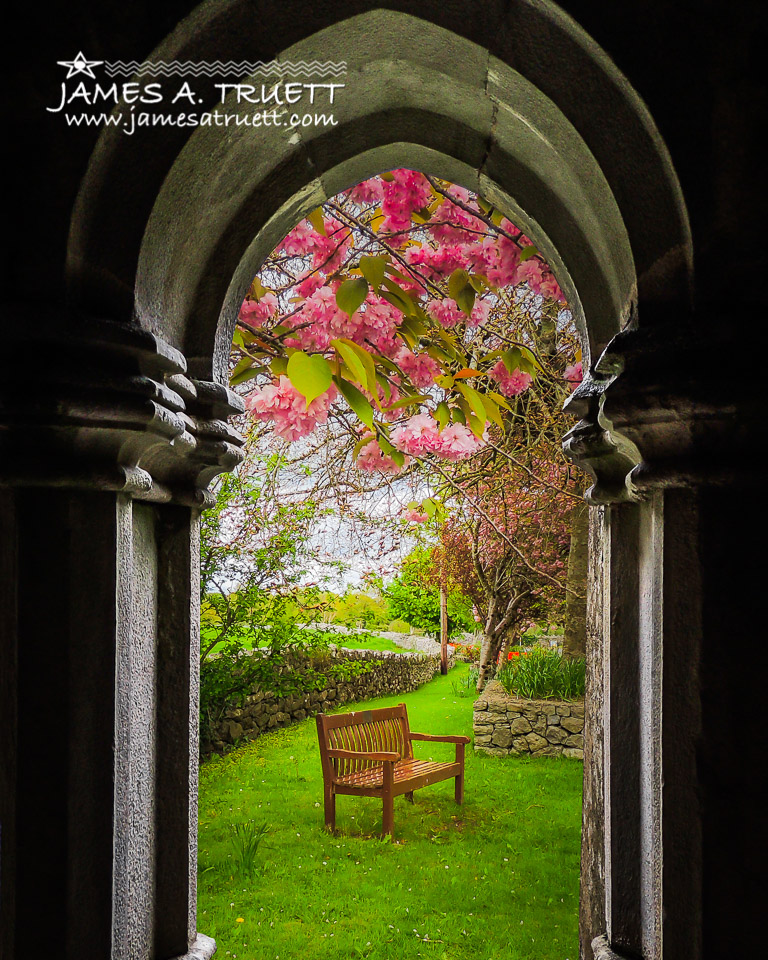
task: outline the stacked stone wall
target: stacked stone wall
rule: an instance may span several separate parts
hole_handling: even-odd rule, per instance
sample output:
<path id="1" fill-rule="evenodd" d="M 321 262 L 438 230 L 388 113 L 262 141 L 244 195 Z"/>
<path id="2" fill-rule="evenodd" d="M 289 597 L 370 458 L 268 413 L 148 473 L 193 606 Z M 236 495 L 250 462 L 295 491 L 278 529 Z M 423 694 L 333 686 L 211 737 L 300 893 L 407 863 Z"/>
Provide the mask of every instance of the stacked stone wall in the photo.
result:
<path id="1" fill-rule="evenodd" d="M 475 752 L 498 756 L 507 756 L 511 754 L 525 754 L 536 757 L 545 756 L 562 756 L 583 760 L 584 701 L 530 700 L 509 696 L 498 681 L 491 681 L 474 704 L 473 724 L 474 746 Z"/>
<path id="2" fill-rule="evenodd" d="M 325 689 L 285 696 L 278 696 L 272 692 L 255 689 L 246 697 L 242 706 L 230 708 L 222 717 L 214 730 L 213 738 L 203 745 L 203 754 L 224 752 L 238 741 L 253 739 L 264 731 L 286 726 L 321 712 L 326 712 L 346 703 L 412 691 L 432 679 L 440 671 L 440 657 L 411 652 L 396 653 L 391 651 L 340 650 L 330 653 L 331 660 L 373 663 L 373 669 L 356 677 L 331 683 Z M 301 672 L 301 662 L 291 664 L 291 670 Z M 449 670 L 456 660 L 449 656 Z"/>

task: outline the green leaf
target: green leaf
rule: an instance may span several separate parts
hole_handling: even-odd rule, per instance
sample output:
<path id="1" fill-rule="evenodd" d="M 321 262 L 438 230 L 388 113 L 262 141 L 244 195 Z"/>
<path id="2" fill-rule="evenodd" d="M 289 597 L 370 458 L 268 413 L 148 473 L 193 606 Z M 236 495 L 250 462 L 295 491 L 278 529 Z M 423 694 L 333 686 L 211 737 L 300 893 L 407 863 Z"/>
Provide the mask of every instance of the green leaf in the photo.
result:
<path id="1" fill-rule="evenodd" d="M 286 357 L 276 357 L 270 362 L 270 367 L 272 374 L 275 378 L 286 374 L 288 361 Z"/>
<path id="2" fill-rule="evenodd" d="M 374 431 L 373 418 L 373 409 L 367 398 L 352 384 L 340 377 L 334 377 L 333 381 L 336 385 L 353 411 L 357 416 L 370 430 Z"/>
<path id="3" fill-rule="evenodd" d="M 524 262 L 529 259 L 539 254 L 539 252 L 535 246 L 531 244 L 522 248 L 520 256 L 520 262 Z"/>
<path id="4" fill-rule="evenodd" d="M 385 270 L 389 259 L 385 256 L 361 256 L 359 265 L 362 275 L 377 293 L 385 277 Z"/>
<path id="5" fill-rule="evenodd" d="M 501 358 L 507 370 L 510 374 L 517 370 L 519 371 L 522 358 L 520 349 L 517 347 L 501 352 Z"/>
<path id="6" fill-rule="evenodd" d="M 346 279 L 339 287 L 336 293 L 336 302 L 339 308 L 351 317 L 359 308 L 365 300 L 369 290 L 368 281 L 362 277 Z"/>
<path id="7" fill-rule="evenodd" d="M 291 383 L 306 399 L 307 409 L 313 400 L 326 392 L 332 382 L 332 373 L 330 365 L 326 359 L 319 354 L 309 355 L 298 350 L 289 357 L 286 372 Z"/>
<path id="8" fill-rule="evenodd" d="M 450 410 L 447 404 L 442 400 L 438 405 L 435 411 L 435 417 L 439 425 L 441 431 L 443 430 L 450 420 Z"/>
<path id="9" fill-rule="evenodd" d="M 467 424 L 478 439 L 482 438 L 485 427 L 485 416 L 482 420 L 474 416 L 474 414 L 470 414 L 468 418 Z"/>
<path id="10" fill-rule="evenodd" d="M 382 282 L 383 289 L 384 287 L 389 295 L 394 298 L 393 304 L 407 314 L 413 313 L 414 309 L 414 303 L 411 297 L 394 281 L 386 276 Z M 388 299 L 390 298 L 382 290 L 381 295 Z"/>
<path id="11" fill-rule="evenodd" d="M 504 426 L 498 404 L 495 403 L 491 397 L 486 394 L 478 393 L 484 405 L 487 418 L 497 425 L 502 432 L 504 431 Z"/>
<path id="12" fill-rule="evenodd" d="M 455 299 L 458 306 L 467 316 L 470 316 L 474 305 L 476 294 L 471 285 L 467 284 L 458 293 Z"/>
<path id="13" fill-rule="evenodd" d="M 437 506 L 436 502 L 430 497 L 428 497 L 423 500 L 421 505 L 423 510 L 429 518 L 432 518 L 436 512 Z"/>
<path id="14" fill-rule="evenodd" d="M 457 388 L 463 395 L 466 399 L 470 408 L 477 418 L 485 424 L 487 417 L 486 408 L 481 395 L 476 389 L 464 384 L 457 384 Z"/>
<path id="15" fill-rule="evenodd" d="M 309 220 L 316 232 L 321 234 L 323 236 L 327 236 L 322 210 L 322 207 L 318 207 L 306 218 Z"/>
<path id="16" fill-rule="evenodd" d="M 393 410 L 403 408 L 409 406 L 420 406 L 426 402 L 427 398 L 418 394 L 409 396 L 403 397 L 395 402 L 388 405 L 387 409 Z"/>
<path id="17" fill-rule="evenodd" d="M 451 408 L 451 416 L 454 423 L 460 423 L 464 426 L 466 423 L 466 418 L 463 410 L 459 406 L 455 406 Z"/>
<path id="18" fill-rule="evenodd" d="M 369 352 L 348 338 L 339 338 L 331 341 L 331 346 L 337 350 L 349 367 L 358 383 L 367 389 L 379 406 L 376 384 L 376 372 L 374 360 Z"/>
<path id="19" fill-rule="evenodd" d="M 252 282 L 248 292 L 252 298 L 258 301 L 263 296 L 270 291 L 262 284 L 260 279 L 257 275 Z"/>
<path id="20" fill-rule="evenodd" d="M 450 276 L 448 282 L 448 291 L 451 298 L 458 302 L 457 297 L 461 290 L 469 284 L 469 275 L 467 271 L 461 268 L 457 268 Z"/>

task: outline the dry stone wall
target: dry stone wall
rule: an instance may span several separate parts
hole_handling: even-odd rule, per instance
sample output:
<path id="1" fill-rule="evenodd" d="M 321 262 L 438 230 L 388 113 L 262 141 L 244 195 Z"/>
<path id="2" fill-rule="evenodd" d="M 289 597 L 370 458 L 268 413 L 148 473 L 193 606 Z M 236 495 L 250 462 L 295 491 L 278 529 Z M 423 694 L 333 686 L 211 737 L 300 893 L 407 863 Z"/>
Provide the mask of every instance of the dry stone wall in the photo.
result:
<path id="1" fill-rule="evenodd" d="M 254 689 L 246 698 L 242 706 L 231 708 L 225 713 L 216 727 L 213 739 L 203 745 L 202 754 L 222 753 L 241 739 L 253 739 L 264 731 L 286 726 L 321 712 L 326 712 L 343 704 L 391 694 L 405 693 L 416 689 L 433 678 L 440 669 L 440 657 L 413 652 L 394 653 L 390 651 L 338 650 L 330 654 L 330 660 L 349 661 L 362 661 L 374 664 L 371 671 L 347 680 L 338 680 L 321 690 L 280 697 L 269 691 Z M 301 664 L 293 664 L 292 670 L 301 670 Z M 449 668 L 454 665 L 455 659 L 449 656 Z"/>
<path id="2" fill-rule="evenodd" d="M 491 681 L 475 702 L 473 718 L 474 751 L 500 757 L 515 754 L 527 754 L 535 757 L 560 755 L 583 760 L 584 701 L 528 700 L 509 696 L 498 681 Z"/>

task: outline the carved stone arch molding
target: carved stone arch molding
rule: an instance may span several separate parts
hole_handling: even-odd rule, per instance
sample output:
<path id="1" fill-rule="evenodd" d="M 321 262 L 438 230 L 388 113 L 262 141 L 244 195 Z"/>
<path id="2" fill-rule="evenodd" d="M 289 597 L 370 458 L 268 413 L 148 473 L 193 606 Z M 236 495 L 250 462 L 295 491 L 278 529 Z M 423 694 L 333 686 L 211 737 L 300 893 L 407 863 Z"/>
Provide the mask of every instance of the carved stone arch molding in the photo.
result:
<path id="1" fill-rule="evenodd" d="M 11 328 L 18 352 L 34 347 L 39 364 L 33 392 L 25 370 L 10 369 L 2 412 L 0 612 L 4 633 L 0 736 L 10 758 L 2 782 L 5 873 L 16 881 L 0 888 L 9 956 L 35 922 L 42 891 L 51 909 L 41 954 L 86 960 L 210 958 L 214 944 L 195 928 L 195 865 L 197 734 L 197 520 L 211 478 L 238 463 L 240 441 L 226 420 L 242 406 L 226 384 L 226 362 L 238 305 L 261 260 L 295 222 L 329 195 L 395 165 L 421 168 L 474 189 L 508 212 L 552 262 L 581 325 L 590 373 L 570 401 L 581 420 L 566 438 L 568 454 L 592 472 L 589 738 L 586 747 L 581 931 L 583 956 L 595 957 L 698 960 L 702 953 L 702 903 L 719 888 L 706 869 L 708 827 L 700 797 L 704 780 L 718 788 L 714 760 L 698 747 L 706 722 L 696 671 L 706 670 L 703 593 L 716 551 L 713 531 L 726 529 L 710 490 L 734 480 L 728 464 L 749 449 L 752 421 L 742 417 L 751 383 L 708 393 L 699 368 L 713 342 L 695 337 L 691 235 L 682 192 L 664 142 L 642 100 L 609 57 L 562 8 L 541 0 L 429 0 L 357 4 L 352 17 L 342 2 L 214 0 L 193 10 L 165 40 L 143 27 L 142 48 L 151 60 L 345 60 L 348 71 L 333 108 L 338 125 L 329 129 L 153 128 L 133 138 L 106 126 L 82 171 L 66 251 L 67 318 L 25 329 L 20 311 Z M 59 613 L 55 645 L 40 590 Z M 51 769 L 53 784 L 41 793 L 36 772 Z M 42 879 L 33 866 L 48 856 L 53 866 Z M 675 577 L 686 569 L 685 592 Z"/>

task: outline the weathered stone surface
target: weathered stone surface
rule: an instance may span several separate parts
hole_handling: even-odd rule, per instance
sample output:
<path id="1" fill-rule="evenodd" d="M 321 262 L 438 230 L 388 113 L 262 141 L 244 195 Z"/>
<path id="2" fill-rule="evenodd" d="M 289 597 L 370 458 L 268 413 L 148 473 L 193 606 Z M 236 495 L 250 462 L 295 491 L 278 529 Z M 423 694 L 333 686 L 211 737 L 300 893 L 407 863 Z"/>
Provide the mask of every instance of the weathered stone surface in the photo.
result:
<path id="1" fill-rule="evenodd" d="M 485 689 L 483 697 L 475 703 L 473 732 L 476 749 L 485 748 L 503 752 L 495 755 L 530 754 L 537 756 L 553 756 L 563 754 L 563 746 L 573 750 L 582 748 L 583 740 L 579 735 L 584 720 L 570 714 L 575 707 L 582 709 L 581 703 L 566 703 L 548 700 L 525 700 L 508 696 L 498 681 L 491 681 Z M 487 709 L 478 710 L 478 704 L 487 705 Z"/>
<path id="2" fill-rule="evenodd" d="M 228 739 L 233 742 L 243 736 L 243 728 L 241 724 L 234 720 L 229 720 L 227 723 L 227 731 Z"/>
<path id="3" fill-rule="evenodd" d="M 523 717 L 521 717 L 511 722 L 510 727 L 511 731 L 515 734 L 525 734 L 531 732 L 532 728 L 530 722 Z"/>
<path id="4" fill-rule="evenodd" d="M 574 759 L 583 760 L 583 749 L 572 747 L 567 746 L 563 748 L 563 756 L 568 757 Z"/>
<path id="5" fill-rule="evenodd" d="M 561 726 L 548 726 L 545 735 L 548 742 L 555 744 L 563 744 L 569 740 L 569 735 Z"/>
<path id="6" fill-rule="evenodd" d="M 535 733 L 531 733 L 526 736 L 526 740 L 532 752 L 543 749 L 548 746 L 547 740 Z"/>
<path id="7" fill-rule="evenodd" d="M 494 756 L 504 757 L 509 755 L 509 750 L 495 747 L 478 746 L 480 747 L 476 747 L 476 752 Z"/>
<path id="8" fill-rule="evenodd" d="M 583 718 L 571 717 L 562 717 L 561 722 L 562 727 L 569 731 L 571 733 L 580 733 L 583 729 L 584 722 Z"/>
<path id="9" fill-rule="evenodd" d="M 510 747 L 513 741 L 513 735 L 509 728 L 497 728 L 493 735 L 492 734 L 491 742 L 496 746 L 507 748 Z"/>

